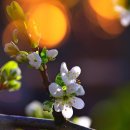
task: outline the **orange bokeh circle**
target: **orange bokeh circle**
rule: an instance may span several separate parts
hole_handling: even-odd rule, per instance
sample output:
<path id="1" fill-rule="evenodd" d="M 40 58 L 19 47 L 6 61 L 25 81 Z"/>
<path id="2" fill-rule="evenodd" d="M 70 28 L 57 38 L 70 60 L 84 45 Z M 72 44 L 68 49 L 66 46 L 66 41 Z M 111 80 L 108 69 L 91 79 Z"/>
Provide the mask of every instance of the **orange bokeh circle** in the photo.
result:
<path id="1" fill-rule="evenodd" d="M 40 43 L 40 47 L 44 47 L 51 48 L 59 45 L 67 35 L 69 31 L 69 19 L 67 13 L 67 12 L 63 6 L 62 5 L 62 4 L 57 1 L 43 0 L 42 4 L 37 5 L 37 6 L 28 12 L 29 19 L 28 20 L 28 28 L 27 30 L 30 37 L 34 41 L 39 41 Z"/>

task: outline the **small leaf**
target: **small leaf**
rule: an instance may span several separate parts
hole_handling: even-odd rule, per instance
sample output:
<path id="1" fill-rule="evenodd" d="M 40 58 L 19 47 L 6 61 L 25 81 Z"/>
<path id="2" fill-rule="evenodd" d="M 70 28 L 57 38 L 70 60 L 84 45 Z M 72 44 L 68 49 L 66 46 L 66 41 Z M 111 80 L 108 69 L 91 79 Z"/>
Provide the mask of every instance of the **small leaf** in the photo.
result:
<path id="1" fill-rule="evenodd" d="M 15 80 L 10 80 L 12 81 L 8 81 L 9 92 L 10 91 L 15 91 L 20 89 L 21 85 L 21 83 L 20 82 Z"/>
<path id="2" fill-rule="evenodd" d="M 22 76 L 21 75 L 21 71 L 18 66 L 18 64 L 14 61 L 10 61 L 8 62 L 4 65 L 2 67 L 0 71 L 0 81 L 3 86 L 5 86 L 6 89 L 9 89 L 9 91 L 13 91 L 17 90 L 21 87 L 21 83 L 18 81 L 16 80 L 20 80 Z"/>
<path id="3" fill-rule="evenodd" d="M 10 75 L 10 71 L 14 69 L 17 69 L 18 68 L 18 64 L 14 61 L 10 61 L 8 62 L 4 65 L 3 65 L 1 69 L 1 73 L 3 73 L 3 71 L 6 71 L 6 76 L 9 76 Z"/>
<path id="4" fill-rule="evenodd" d="M 42 61 L 43 64 L 45 64 L 49 61 L 47 55 L 46 54 L 46 50 L 47 52 L 46 48 L 43 48 L 41 53 L 40 54 Z"/>
<path id="5" fill-rule="evenodd" d="M 52 111 L 53 103 L 52 101 L 45 101 L 43 104 L 43 109 L 44 111 L 48 111 L 48 112 Z"/>
<path id="6" fill-rule="evenodd" d="M 59 86 L 66 86 L 62 79 L 60 72 L 59 74 L 57 74 L 55 81 Z"/>
<path id="7" fill-rule="evenodd" d="M 9 15 L 12 20 L 25 20 L 25 15 L 23 10 L 19 4 L 15 1 L 13 1 L 10 5 L 6 7 L 7 14 Z"/>

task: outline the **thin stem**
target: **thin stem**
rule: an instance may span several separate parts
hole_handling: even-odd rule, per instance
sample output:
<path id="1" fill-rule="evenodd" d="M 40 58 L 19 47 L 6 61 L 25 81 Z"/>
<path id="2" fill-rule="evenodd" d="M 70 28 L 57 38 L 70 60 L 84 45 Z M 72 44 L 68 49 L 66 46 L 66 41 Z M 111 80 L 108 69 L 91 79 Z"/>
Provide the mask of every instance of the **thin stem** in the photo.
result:
<path id="1" fill-rule="evenodd" d="M 47 66 L 44 65 L 43 67 L 44 71 L 40 71 L 43 81 L 44 86 L 46 91 L 49 93 L 48 87 L 50 83 L 49 76 L 47 72 Z M 53 107 L 53 113 L 51 114 L 53 114 L 56 125 L 61 125 L 65 123 L 66 121 L 66 119 L 62 116 L 61 112 L 56 112 Z"/>
<path id="2" fill-rule="evenodd" d="M 43 84 L 46 90 L 47 91 L 48 91 L 48 87 L 50 83 L 50 82 L 47 70 L 47 66 L 44 65 L 43 68 L 45 70 L 42 71 L 41 69 L 40 72 L 43 80 Z"/>
<path id="3" fill-rule="evenodd" d="M 1 82 L 0 85 L 0 90 L 3 90 L 7 89 Z"/>

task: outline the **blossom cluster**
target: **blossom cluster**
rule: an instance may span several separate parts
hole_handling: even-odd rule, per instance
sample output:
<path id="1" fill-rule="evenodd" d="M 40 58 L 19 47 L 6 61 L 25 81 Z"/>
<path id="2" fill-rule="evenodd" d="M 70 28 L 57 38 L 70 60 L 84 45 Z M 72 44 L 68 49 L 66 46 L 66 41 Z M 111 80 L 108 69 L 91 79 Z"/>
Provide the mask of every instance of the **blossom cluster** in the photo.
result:
<path id="1" fill-rule="evenodd" d="M 43 66 L 40 65 L 45 64 L 46 64 L 46 63 L 55 59 L 58 54 L 58 51 L 56 49 L 48 50 L 44 48 L 41 52 L 40 55 L 38 51 L 34 52 L 32 52 L 20 51 L 20 50 L 17 45 L 13 42 L 11 41 L 10 43 L 6 43 L 5 46 L 4 51 L 11 57 L 16 59 L 16 61 L 21 63 L 22 62 L 27 62 L 31 65 L 29 66 L 36 68 L 34 69 L 39 69 Z"/>
<path id="2" fill-rule="evenodd" d="M 79 75 L 80 75 L 81 71 L 80 67 L 76 66 L 74 67 L 69 71 L 65 62 L 64 61 L 61 65 L 60 72 L 57 77 L 55 82 L 51 83 L 49 86 L 49 90 L 51 95 L 54 99 L 54 110 L 57 112 L 62 112 L 62 115 L 66 118 L 71 118 L 73 114 L 73 110 L 72 107 L 76 108 L 77 109 L 81 109 L 83 108 L 85 104 L 83 100 L 75 96 L 82 96 L 86 93 L 85 92 L 83 88 L 80 84 L 76 82 Z"/>

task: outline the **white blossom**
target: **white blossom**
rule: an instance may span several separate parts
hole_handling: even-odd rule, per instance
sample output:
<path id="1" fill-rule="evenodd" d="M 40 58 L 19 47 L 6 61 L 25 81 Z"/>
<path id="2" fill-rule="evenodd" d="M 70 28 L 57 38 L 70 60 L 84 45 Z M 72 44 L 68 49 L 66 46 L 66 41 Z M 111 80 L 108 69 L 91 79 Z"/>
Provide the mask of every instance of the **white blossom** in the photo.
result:
<path id="1" fill-rule="evenodd" d="M 38 101 L 34 101 L 32 102 L 26 106 L 25 111 L 26 114 L 29 115 L 34 115 L 32 114 L 39 111 L 43 111 L 42 104 Z"/>
<path id="2" fill-rule="evenodd" d="M 130 11 L 119 5 L 117 5 L 116 4 L 115 9 L 120 15 L 120 21 L 123 26 L 126 27 L 130 25 Z"/>
<path id="3" fill-rule="evenodd" d="M 65 84 L 70 85 L 68 84 L 76 83 L 76 79 L 77 79 L 81 72 L 81 70 L 79 66 L 76 66 L 74 67 L 69 71 L 65 62 L 64 61 L 61 65 L 60 71 L 61 75 L 62 78 L 65 83 Z"/>
<path id="4" fill-rule="evenodd" d="M 8 43 L 6 43 L 4 49 L 5 52 L 12 57 L 15 57 L 19 52 L 20 51 L 18 47 L 12 42 Z"/>
<path id="5" fill-rule="evenodd" d="M 88 128 L 90 128 L 92 121 L 89 117 L 85 116 L 81 116 L 83 117 L 79 117 L 75 119 L 74 118 L 74 123 L 75 123 L 81 126 Z"/>
<path id="6" fill-rule="evenodd" d="M 38 56 L 40 55 L 35 52 L 34 52 L 30 54 L 28 54 L 27 59 L 29 60 L 29 64 L 33 67 L 37 69 L 39 69 L 41 65 L 42 61 L 40 56 Z"/>
<path id="7" fill-rule="evenodd" d="M 76 108 L 77 109 L 82 109 L 84 106 L 85 105 L 83 100 L 81 98 L 75 97 L 77 96 L 81 96 L 85 94 L 85 92 L 83 88 L 80 84 L 76 83 L 76 79 L 79 75 L 81 73 L 81 69 L 78 66 L 74 67 L 73 67 L 69 72 L 65 63 L 62 63 L 61 66 L 61 75 L 63 80 L 65 84 L 65 86 L 61 86 L 56 83 L 51 83 L 49 86 L 49 91 L 54 98 L 55 98 L 54 107 L 55 111 L 58 112 L 62 112 L 62 115 L 66 118 L 71 118 L 73 114 L 73 110 L 72 107 Z"/>
<path id="8" fill-rule="evenodd" d="M 47 57 L 49 57 L 51 59 L 57 58 L 55 57 L 58 55 L 58 51 L 55 49 L 51 49 L 53 50 L 47 50 L 46 55 L 47 53 Z"/>

